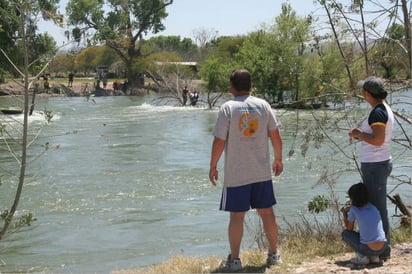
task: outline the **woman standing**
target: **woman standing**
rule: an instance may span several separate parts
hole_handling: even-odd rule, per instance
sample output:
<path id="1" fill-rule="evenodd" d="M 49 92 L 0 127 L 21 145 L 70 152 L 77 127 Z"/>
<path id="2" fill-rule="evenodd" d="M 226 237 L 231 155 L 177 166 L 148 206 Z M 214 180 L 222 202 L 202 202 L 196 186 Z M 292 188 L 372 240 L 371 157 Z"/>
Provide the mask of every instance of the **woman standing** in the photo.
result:
<path id="1" fill-rule="evenodd" d="M 380 78 L 372 76 L 361 82 L 365 101 L 369 103 L 372 108 L 371 112 L 367 116 L 362 122 L 358 128 L 350 129 L 349 136 L 361 141 L 360 154 L 362 180 L 368 190 L 369 201 L 379 210 L 381 216 L 388 245 L 390 244 L 390 228 L 387 210 L 387 179 L 392 170 L 390 146 L 392 137 L 394 118 L 392 110 L 385 101 L 388 94 L 385 90 L 383 81 Z M 390 247 L 380 257 L 387 260 L 390 256 Z"/>

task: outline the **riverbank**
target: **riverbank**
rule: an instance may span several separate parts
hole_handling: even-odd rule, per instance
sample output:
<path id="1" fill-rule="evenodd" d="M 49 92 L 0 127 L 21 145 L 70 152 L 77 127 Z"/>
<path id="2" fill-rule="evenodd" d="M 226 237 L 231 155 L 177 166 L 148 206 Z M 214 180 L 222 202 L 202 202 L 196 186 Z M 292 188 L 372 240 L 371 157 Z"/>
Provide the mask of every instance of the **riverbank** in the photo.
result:
<path id="1" fill-rule="evenodd" d="M 94 88 L 94 79 L 78 79 L 74 81 L 71 87 L 67 87 L 67 83 L 63 82 L 63 79 L 58 79 L 60 80 L 50 81 L 49 88 L 47 91 L 42 88 L 40 82 L 39 92 L 35 95 L 39 97 L 62 96 L 83 96 L 87 93 L 90 93 Z M 23 83 L 13 80 L 8 80 L 4 83 L 0 84 L 0 95 L 5 96 L 19 96 L 23 94 L 24 87 Z M 113 90 L 112 88 L 113 82 L 108 82 L 106 92 L 112 94 Z"/>
<path id="2" fill-rule="evenodd" d="M 327 257 L 315 257 L 296 264 L 290 261 L 294 261 L 286 256 L 283 256 L 283 264 L 269 268 L 264 265 L 265 256 L 264 252 L 254 252 L 246 254 L 241 254 L 242 263 L 244 267 L 242 273 L 333 273 L 356 274 L 366 273 L 375 274 L 400 273 L 408 274 L 412 273 L 412 241 L 396 245 L 392 249 L 392 257 L 381 265 L 370 265 L 358 267 L 350 263 L 350 259 L 354 256 L 353 252 Z M 193 258 L 181 256 L 171 257 L 170 260 L 159 265 L 143 268 L 113 271 L 112 274 L 143 274 L 166 273 L 216 273 L 220 272 L 218 268 L 221 258 L 214 257 L 212 258 Z"/>
<path id="3" fill-rule="evenodd" d="M 44 82 L 40 81 L 38 82 L 39 86 L 36 96 L 40 97 L 61 96 L 70 96 L 74 97 L 81 96 L 89 96 L 92 92 L 96 96 L 105 96 L 128 95 L 142 95 L 154 92 L 159 92 L 159 88 L 149 80 L 145 84 L 144 88 L 129 88 L 124 92 L 119 89 L 114 91 L 113 87 L 113 83 L 116 79 L 109 80 L 106 89 L 101 88 L 96 91 L 95 88 L 95 83 L 93 78 L 76 78 L 70 88 L 64 78 L 60 78 L 50 80 L 47 92 L 43 87 Z M 22 82 L 19 82 L 14 79 L 7 79 L 5 83 L 0 83 L 0 96 L 19 96 L 23 94 L 24 87 Z M 191 83 L 191 89 L 199 89 L 202 83 L 200 80 L 193 80 Z M 116 80 L 121 83 L 125 80 Z"/>

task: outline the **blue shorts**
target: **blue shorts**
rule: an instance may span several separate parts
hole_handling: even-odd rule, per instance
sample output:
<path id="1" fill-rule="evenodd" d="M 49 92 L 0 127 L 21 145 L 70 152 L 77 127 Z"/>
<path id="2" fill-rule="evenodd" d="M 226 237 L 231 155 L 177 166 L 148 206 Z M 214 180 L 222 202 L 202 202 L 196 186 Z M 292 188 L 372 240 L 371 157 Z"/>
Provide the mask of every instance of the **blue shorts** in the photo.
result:
<path id="1" fill-rule="evenodd" d="M 223 188 L 220 206 L 220 210 L 227 211 L 236 212 L 240 212 L 247 211 L 251 208 L 267 208 L 272 206 L 276 204 L 276 201 L 273 188 L 273 184 L 272 180 L 268 180 L 268 181 L 249 184 L 244 186 L 236 187 L 227 187 Z"/>

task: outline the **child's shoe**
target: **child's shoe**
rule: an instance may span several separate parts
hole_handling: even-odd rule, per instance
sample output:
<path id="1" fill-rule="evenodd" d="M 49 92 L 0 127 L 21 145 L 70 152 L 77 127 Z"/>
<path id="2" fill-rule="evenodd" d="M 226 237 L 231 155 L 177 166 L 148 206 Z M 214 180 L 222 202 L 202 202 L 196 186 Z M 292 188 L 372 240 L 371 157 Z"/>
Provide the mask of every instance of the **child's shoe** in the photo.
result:
<path id="1" fill-rule="evenodd" d="M 373 264 L 380 264 L 380 260 L 379 256 L 370 256 L 369 259 L 370 263 Z"/>
<path id="2" fill-rule="evenodd" d="M 359 265 L 366 265 L 370 263 L 370 261 L 368 257 L 367 256 L 363 256 L 363 257 L 358 256 L 356 257 L 351 259 L 350 261 L 352 264 Z"/>

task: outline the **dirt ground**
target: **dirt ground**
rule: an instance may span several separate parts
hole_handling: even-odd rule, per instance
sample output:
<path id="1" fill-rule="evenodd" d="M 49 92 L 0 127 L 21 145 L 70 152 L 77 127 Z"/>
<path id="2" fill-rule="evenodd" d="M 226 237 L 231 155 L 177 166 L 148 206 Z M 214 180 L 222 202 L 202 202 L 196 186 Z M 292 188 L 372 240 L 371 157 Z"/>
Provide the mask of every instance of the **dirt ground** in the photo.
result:
<path id="1" fill-rule="evenodd" d="M 354 253 L 348 253 L 343 256 L 333 259 L 334 260 L 323 258 L 315 258 L 311 260 L 303 263 L 297 267 L 290 268 L 289 273 L 346 273 L 344 274 L 360 273 L 364 274 L 369 273 L 383 273 L 387 274 L 396 273 L 403 273 L 412 274 L 412 242 L 409 242 L 392 247 L 391 258 L 383 263 L 383 265 L 371 265 L 359 267 L 356 267 L 350 263 L 350 259 L 354 257 Z"/>

